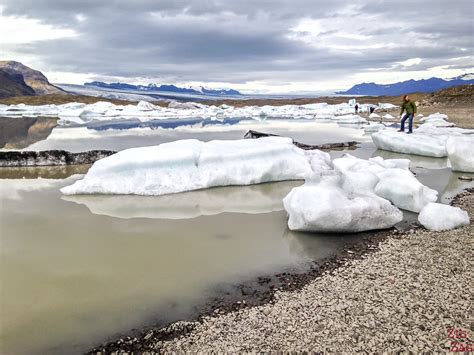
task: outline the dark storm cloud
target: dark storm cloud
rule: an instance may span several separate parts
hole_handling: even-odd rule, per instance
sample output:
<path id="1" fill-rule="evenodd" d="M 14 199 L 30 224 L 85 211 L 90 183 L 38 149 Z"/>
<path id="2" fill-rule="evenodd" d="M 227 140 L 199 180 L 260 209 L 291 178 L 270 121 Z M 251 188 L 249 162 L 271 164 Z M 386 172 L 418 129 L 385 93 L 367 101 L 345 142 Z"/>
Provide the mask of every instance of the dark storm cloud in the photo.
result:
<path id="1" fill-rule="evenodd" d="M 15 46 L 14 52 L 36 55 L 48 67 L 44 70 L 92 73 L 101 76 L 156 78 L 172 81 L 220 81 L 237 83 L 254 80 L 277 82 L 324 80 L 343 77 L 353 73 L 375 70 L 422 70 L 442 65 L 462 67 L 467 64 L 450 62 L 451 58 L 468 56 L 472 59 L 473 50 L 472 2 L 462 0 L 454 2 L 426 0 L 412 1 L 369 1 L 362 5 L 349 1 L 318 1 L 304 0 L 282 1 L 231 1 L 223 0 L 181 1 L 177 0 L 159 1 L 147 0 L 119 1 L 3 0 L 3 16 L 24 16 L 60 27 L 74 29 L 79 35 L 75 37 L 34 42 Z M 320 21 L 320 32 L 303 28 L 296 32 L 290 31 L 307 19 Z M 404 67 L 397 63 L 411 58 L 421 58 L 421 63 L 411 67 Z M 331 23 L 341 24 L 330 29 Z M 77 16 L 81 16 L 86 19 L 80 22 Z M 362 39 L 347 35 L 360 35 Z"/>

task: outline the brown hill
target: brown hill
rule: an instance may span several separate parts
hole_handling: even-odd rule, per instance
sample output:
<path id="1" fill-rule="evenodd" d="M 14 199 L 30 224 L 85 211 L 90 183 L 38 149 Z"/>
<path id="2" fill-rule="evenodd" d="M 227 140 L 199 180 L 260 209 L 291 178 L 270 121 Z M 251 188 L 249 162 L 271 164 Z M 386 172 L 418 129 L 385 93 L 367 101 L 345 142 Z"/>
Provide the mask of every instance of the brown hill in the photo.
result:
<path id="1" fill-rule="evenodd" d="M 16 75 L 21 74 L 25 83 L 34 90 L 34 92 L 38 95 L 55 94 L 66 93 L 65 91 L 49 83 L 48 79 L 39 71 L 30 68 L 26 66 L 21 63 L 14 61 L 0 61 L 0 69 L 12 75 Z"/>
<path id="2" fill-rule="evenodd" d="M 466 85 L 460 86 L 444 89 L 434 93 L 425 96 L 421 102 L 421 106 L 437 106 L 441 105 L 446 106 L 472 106 L 474 102 L 474 85 L 470 84 L 471 85 Z"/>
<path id="3" fill-rule="evenodd" d="M 13 74 L 7 71 L 0 69 L 0 98 L 5 98 L 17 96 L 31 96 L 35 95 L 35 91 L 25 83 L 21 74 Z"/>

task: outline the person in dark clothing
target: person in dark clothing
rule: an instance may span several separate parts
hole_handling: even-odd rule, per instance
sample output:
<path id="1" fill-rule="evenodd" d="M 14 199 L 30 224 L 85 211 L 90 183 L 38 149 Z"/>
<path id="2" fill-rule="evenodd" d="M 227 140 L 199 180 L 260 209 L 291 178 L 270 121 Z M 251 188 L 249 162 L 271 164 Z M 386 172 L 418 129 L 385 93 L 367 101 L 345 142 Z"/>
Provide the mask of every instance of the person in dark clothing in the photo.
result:
<path id="1" fill-rule="evenodd" d="M 358 111 L 359 107 L 357 103 L 355 106 L 355 113 L 358 114 Z"/>
<path id="2" fill-rule="evenodd" d="M 413 118 L 417 111 L 417 108 L 415 103 L 409 99 L 408 95 L 404 95 L 403 102 L 401 106 L 401 110 L 400 114 L 401 118 L 401 127 L 399 131 L 400 132 L 404 132 L 405 130 L 405 123 L 408 118 L 409 121 L 408 126 L 408 130 L 407 134 L 410 134 L 414 132 L 412 132 L 413 124 Z M 406 112 L 404 116 L 402 118 L 403 112 Z"/>
<path id="3" fill-rule="evenodd" d="M 369 110 L 370 114 L 374 113 L 375 109 L 375 107 L 371 106 L 370 106 Z"/>

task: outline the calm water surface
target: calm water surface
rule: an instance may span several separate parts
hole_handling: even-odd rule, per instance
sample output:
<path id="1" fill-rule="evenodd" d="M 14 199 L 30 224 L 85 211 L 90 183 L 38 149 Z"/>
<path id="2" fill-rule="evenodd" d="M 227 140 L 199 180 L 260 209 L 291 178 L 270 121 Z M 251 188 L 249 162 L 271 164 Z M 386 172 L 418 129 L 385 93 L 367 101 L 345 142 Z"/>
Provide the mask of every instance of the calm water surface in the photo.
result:
<path id="1" fill-rule="evenodd" d="M 0 227 L 1 238 L 0 263 L 0 354 L 81 353 L 118 333 L 149 324 L 186 318 L 223 288 L 265 274 L 288 270 L 304 270 L 310 261 L 330 256 L 340 249 L 346 241 L 360 236 L 323 235 L 291 232 L 286 228 L 287 219 L 281 200 L 292 188 L 303 182 L 283 182 L 241 187 L 225 187 L 157 197 L 127 196 L 62 196 L 58 189 L 73 182 L 88 170 L 88 166 L 73 167 L 0 169 Z M 230 125 L 197 125 L 168 128 L 145 127 L 93 129 L 86 127 L 55 127 L 48 136 L 30 145 L 26 149 L 122 149 L 133 146 L 148 145 L 184 138 L 196 138 L 204 140 L 241 138 L 248 129 L 288 135 L 304 143 L 321 143 L 351 140 L 363 141 L 360 148 L 350 153 L 365 158 L 379 155 L 385 158 L 406 157 L 412 159 L 412 166 L 421 182 L 439 190 L 442 202 L 473 183 L 462 183 L 447 167 L 447 159 L 431 159 L 377 151 L 358 127 L 339 127 L 334 124 L 325 125 L 309 121 L 293 122 L 279 120 L 274 122 L 246 122 Z M 406 220 L 416 218 L 415 214 L 406 214 Z M 337 157 L 346 152 L 332 152 Z"/>

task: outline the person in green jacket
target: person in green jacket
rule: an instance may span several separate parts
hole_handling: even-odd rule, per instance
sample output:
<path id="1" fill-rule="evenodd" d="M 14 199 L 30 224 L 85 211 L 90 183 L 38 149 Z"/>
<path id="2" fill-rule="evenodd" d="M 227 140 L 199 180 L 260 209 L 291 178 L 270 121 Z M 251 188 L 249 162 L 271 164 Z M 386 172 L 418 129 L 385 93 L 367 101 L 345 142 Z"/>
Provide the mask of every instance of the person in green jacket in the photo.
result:
<path id="1" fill-rule="evenodd" d="M 408 95 L 403 96 L 403 102 L 401 106 L 401 110 L 400 114 L 401 118 L 401 127 L 399 131 L 400 132 L 404 132 L 405 130 L 405 122 L 408 118 L 409 122 L 407 135 L 408 134 L 414 133 L 412 132 L 413 124 L 413 118 L 417 111 L 417 108 L 415 103 L 409 99 Z M 405 110 L 406 114 L 402 117 L 402 115 Z"/>

